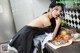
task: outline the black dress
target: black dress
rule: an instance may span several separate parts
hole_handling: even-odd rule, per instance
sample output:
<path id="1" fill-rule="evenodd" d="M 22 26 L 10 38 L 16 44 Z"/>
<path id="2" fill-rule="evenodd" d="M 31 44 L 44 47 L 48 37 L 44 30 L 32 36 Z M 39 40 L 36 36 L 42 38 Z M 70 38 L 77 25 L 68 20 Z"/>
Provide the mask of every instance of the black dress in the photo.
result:
<path id="1" fill-rule="evenodd" d="M 18 51 L 18 53 L 33 53 L 34 47 L 33 42 L 33 38 L 37 35 L 41 35 L 45 33 L 45 32 L 50 33 L 48 32 L 53 32 L 56 24 L 55 23 L 55 19 L 54 18 L 50 20 L 51 22 L 51 26 L 46 27 L 42 28 L 34 27 L 28 26 L 24 26 L 20 31 L 19 29 L 19 33 L 18 31 L 15 36 L 12 38 L 12 40 L 9 45 L 17 49 Z"/>

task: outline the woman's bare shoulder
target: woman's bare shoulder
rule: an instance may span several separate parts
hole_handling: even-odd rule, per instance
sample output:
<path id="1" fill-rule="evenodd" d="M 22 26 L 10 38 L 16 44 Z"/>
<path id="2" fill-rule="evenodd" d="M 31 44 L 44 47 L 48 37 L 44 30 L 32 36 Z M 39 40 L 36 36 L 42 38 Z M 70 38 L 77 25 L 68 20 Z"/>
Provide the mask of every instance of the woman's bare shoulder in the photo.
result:
<path id="1" fill-rule="evenodd" d="M 50 20 L 49 19 L 47 16 L 42 15 L 38 17 L 35 19 L 41 22 L 45 22 Z"/>
<path id="2" fill-rule="evenodd" d="M 49 18 L 47 16 L 43 15 L 39 17 L 41 18 L 41 19 L 45 21 L 47 20 L 48 22 Z"/>
<path id="3" fill-rule="evenodd" d="M 50 20 L 47 16 L 43 15 L 42 17 L 41 15 L 41 21 L 43 22 L 44 26 L 48 26 L 51 25 Z"/>

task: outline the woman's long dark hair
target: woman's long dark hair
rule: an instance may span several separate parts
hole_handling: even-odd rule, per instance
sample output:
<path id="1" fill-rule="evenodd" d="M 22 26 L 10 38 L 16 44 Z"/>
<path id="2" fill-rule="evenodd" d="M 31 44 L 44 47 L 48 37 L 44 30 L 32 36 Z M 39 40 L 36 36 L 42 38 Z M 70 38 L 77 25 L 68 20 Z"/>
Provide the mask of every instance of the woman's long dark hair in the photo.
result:
<path id="1" fill-rule="evenodd" d="M 64 9 L 63 10 L 64 6 L 63 8 L 64 5 L 61 3 L 55 3 L 57 2 L 55 1 L 60 2 L 59 0 L 53 0 L 49 6 L 49 8 L 55 8 L 53 7 L 57 6 L 61 6 L 63 11 Z M 42 13 L 44 14 L 48 13 L 47 12 Z M 48 8 L 48 12 L 49 12 L 49 10 Z"/>
<path id="2" fill-rule="evenodd" d="M 60 2 L 59 0 L 53 0 L 49 6 L 49 8 L 52 8 L 56 6 L 61 6 L 62 8 L 63 11 L 63 7 L 64 8 L 62 3 L 55 3 L 57 2 L 55 1 Z"/>

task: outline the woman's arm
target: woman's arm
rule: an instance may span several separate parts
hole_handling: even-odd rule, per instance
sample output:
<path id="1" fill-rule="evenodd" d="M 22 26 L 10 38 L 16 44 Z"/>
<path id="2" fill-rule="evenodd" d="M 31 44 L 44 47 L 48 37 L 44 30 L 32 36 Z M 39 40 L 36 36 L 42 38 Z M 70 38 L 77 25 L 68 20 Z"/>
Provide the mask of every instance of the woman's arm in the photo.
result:
<path id="1" fill-rule="evenodd" d="M 49 41 L 53 41 L 55 37 L 57 34 L 58 30 L 60 26 L 61 20 L 59 17 L 57 20 L 56 18 L 56 26 L 54 30 L 53 37 L 52 35 L 52 40 Z"/>

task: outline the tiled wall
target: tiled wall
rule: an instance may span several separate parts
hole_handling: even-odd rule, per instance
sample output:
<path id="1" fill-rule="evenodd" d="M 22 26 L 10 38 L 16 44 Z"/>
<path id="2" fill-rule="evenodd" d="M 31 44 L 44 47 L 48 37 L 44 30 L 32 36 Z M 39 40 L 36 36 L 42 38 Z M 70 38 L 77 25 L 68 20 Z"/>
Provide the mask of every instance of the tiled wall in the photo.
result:
<path id="1" fill-rule="evenodd" d="M 74 28 L 80 29 L 80 4 L 79 3 L 78 4 L 77 3 L 76 4 L 67 4 L 64 6 L 64 11 L 61 14 L 60 16 L 63 17 L 63 18 L 66 21 L 68 26 L 70 26 L 70 27 L 74 27 Z M 80 0 L 75 0 L 76 2 L 80 2 Z M 73 0 L 74 1 L 74 0 Z"/>
<path id="2" fill-rule="evenodd" d="M 78 28 L 76 29 L 80 29 L 80 9 L 75 10 L 71 10 L 67 9 L 66 10 L 65 9 L 63 13 L 62 11 L 61 17 L 63 17 L 63 18 L 67 23 L 68 26 Z"/>

